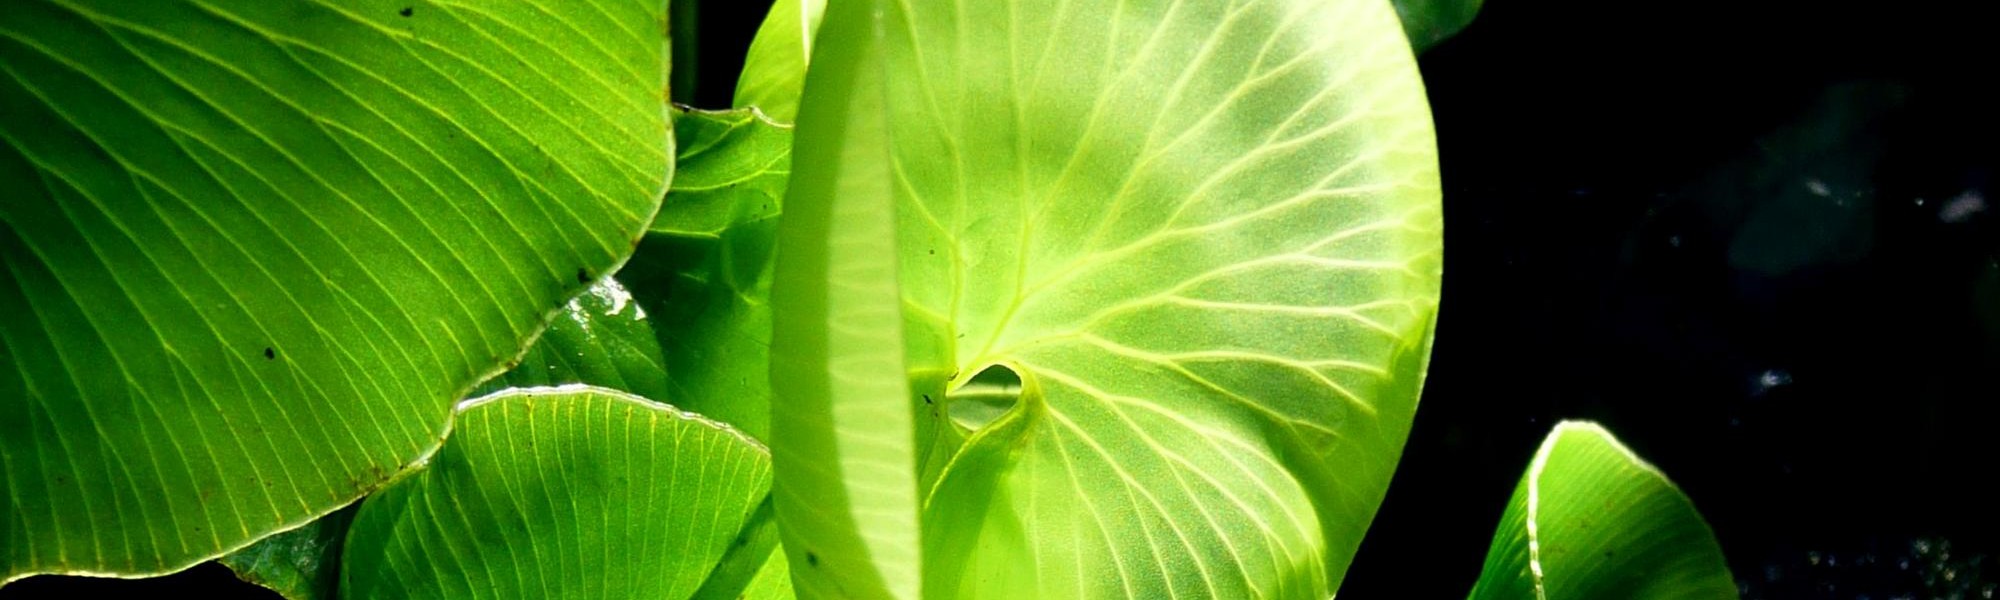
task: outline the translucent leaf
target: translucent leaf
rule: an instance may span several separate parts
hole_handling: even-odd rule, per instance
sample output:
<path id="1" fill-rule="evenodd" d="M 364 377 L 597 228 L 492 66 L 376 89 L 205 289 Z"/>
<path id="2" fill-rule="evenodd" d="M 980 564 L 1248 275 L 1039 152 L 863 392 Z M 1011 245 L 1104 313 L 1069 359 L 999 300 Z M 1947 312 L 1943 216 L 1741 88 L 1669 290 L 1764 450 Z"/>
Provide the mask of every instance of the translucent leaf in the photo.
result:
<path id="1" fill-rule="evenodd" d="M 1153 5 L 1106 2 L 834 3 L 829 9 L 805 88 L 774 287 L 773 436 L 778 517 L 802 597 L 1214 597 L 1327 598 L 1335 589 L 1390 480 L 1422 383 L 1438 293 L 1440 231 L 1434 140 L 1417 70 L 1392 8 L 1380 0 L 1291 0 Z"/>
<path id="2" fill-rule="evenodd" d="M 508 391 L 465 403 L 456 416 L 451 436 L 426 468 L 366 499 L 353 521 L 343 556 L 340 591 L 343 598 L 690 598 L 699 589 L 768 493 L 771 471 L 767 452 L 757 442 L 723 425 L 671 407 L 607 389 L 569 386 Z"/>
<path id="3" fill-rule="evenodd" d="M 776 0 L 771 6 L 747 53 L 744 68 L 738 80 L 734 104 L 739 107 L 756 107 L 776 121 L 788 123 L 794 120 L 806 70 L 812 56 L 812 41 L 825 11 L 825 0 Z"/>

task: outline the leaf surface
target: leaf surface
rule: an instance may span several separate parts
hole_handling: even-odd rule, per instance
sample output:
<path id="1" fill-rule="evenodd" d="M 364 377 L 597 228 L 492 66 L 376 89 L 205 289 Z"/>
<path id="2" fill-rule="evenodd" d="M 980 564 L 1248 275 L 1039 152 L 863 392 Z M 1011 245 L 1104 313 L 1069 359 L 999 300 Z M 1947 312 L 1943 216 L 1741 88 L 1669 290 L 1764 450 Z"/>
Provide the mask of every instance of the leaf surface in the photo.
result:
<path id="1" fill-rule="evenodd" d="M 358 498 L 437 445 L 452 402 L 515 356 L 562 302 L 623 261 L 655 211 L 669 173 L 662 4 L 603 0 L 472 5 L 418 2 L 22 0 L 0 9 L 0 176 L 15 186 L 0 204 L 0 465 L 0 582 L 39 572 L 136 576 L 174 571 L 327 513 Z"/>
<path id="2" fill-rule="evenodd" d="M 481 384 L 469 396 L 481 396 L 513 387 L 545 387 L 579 383 L 612 389 L 648 398 L 676 399 L 669 391 L 669 373 L 648 313 L 615 276 L 597 279 L 584 293 L 572 298 L 511 370 Z"/>
<path id="3" fill-rule="evenodd" d="M 343 508 L 298 528 L 268 536 L 247 547 L 223 556 L 217 560 L 236 574 L 239 579 L 265 587 L 290 600 L 331 600 L 338 597 L 338 578 L 341 549 L 359 503 Z"/>
<path id="4" fill-rule="evenodd" d="M 1642 460 L 1596 423 L 1571 421 L 1558 424 L 1540 448 L 1510 500 L 1492 544 L 1485 567 L 1471 595 L 1473 599 L 1576 600 L 1601 598 L 1662 599 L 1737 598 L 1737 590 L 1714 536 L 1686 496 L 1656 468 Z"/>
<path id="5" fill-rule="evenodd" d="M 425 469 L 367 498 L 354 518 L 343 555 L 340 592 L 343 598 L 690 598 L 699 589 L 768 493 L 771 472 L 768 453 L 760 444 L 726 426 L 663 404 L 607 389 L 568 385 L 560 388 L 516 389 L 466 402 L 456 415 L 451 436 Z"/>
<path id="6" fill-rule="evenodd" d="M 1100 2 L 836 3 L 830 7 L 806 83 L 774 292 L 773 432 L 778 517 L 802 597 L 1133 597 L 1325 598 L 1333 593 L 1380 500 L 1404 440 L 1422 381 L 1438 293 L 1440 231 L 1434 139 L 1415 63 L 1389 4 L 1372 0 L 1282 0 L 1158 5 Z"/>
<path id="7" fill-rule="evenodd" d="M 665 204 L 633 258 L 618 276 L 628 283 L 658 337 L 670 379 L 665 395 L 651 395 L 732 425 L 762 440 L 769 433 L 771 316 L 769 297 L 777 230 L 787 178 L 790 174 L 791 128 L 777 124 L 748 109 L 728 111 L 688 111 L 675 120 L 678 145 L 677 172 Z"/>
<path id="8" fill-rule="evenodd" d="M 794 119 L 812 52 L 812 41 L 825 11 L 825 0 L 776 0 L 770 7 L 747 52 L 744 68 L 738 79 L 734 105 L 740 107 L 756 107 L 778 122 L 791 123 Z"/>
<path id="9" fill-rule="evenodd" d="M 1474 20 L 1481 8 L 1484 0 L 1393 0 L 1411 45 L 1420 53 L 1457 34 Z"/>

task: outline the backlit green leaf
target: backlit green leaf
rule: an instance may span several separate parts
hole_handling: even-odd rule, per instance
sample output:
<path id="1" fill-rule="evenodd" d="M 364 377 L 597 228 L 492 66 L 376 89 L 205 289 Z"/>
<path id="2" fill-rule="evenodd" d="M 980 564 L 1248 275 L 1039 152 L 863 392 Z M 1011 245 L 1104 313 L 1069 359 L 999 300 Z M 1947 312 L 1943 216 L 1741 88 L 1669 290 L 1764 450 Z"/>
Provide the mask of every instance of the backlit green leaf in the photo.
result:
<path id="1" fill-rule="evenodd" d="M 1391 7 L 1381 0 L 1282 0 L 1161 5 L 1105 2 L 834 2 L 823 26 L 801 104 L 795 164 L 774 285 L 773 428 L 777 512 L 801 597 L 1163 597 L 1326 598 L 1335 590 L 1388 484 L 1421 388 L 1438 292 L 1440 230 L 1434 138 L 1414 60 Z"/>
<path id="2" fill-rule="evenodd" d="M 775 120 L 788 123 L 795 118 L 799 98 L 812 52 L 812 41 L 825 10 L 825 0 L 776 0 L 770 8 L 747 53 L 744 68 L 738 80 L 734 104 L 739 107 L 756 107 Z"/>
<path id="3" fill-rule="evenodd" d="M 1542 445 L 1514 493 L 1491 546 L 1484 571 L 1470 597 L 1477 600 L 1696 599 L 1737 597 L 1736 587 L 1712 533 L 1686 496 L 1656 468 L 1639 458 L 1602 427 L 1591 422 L 1560 423 Z"/>
<path id="4" fill-rule="evenodd" d="M 344 551 L 340 590 L 342 598 L 689 598 L 699 589 L 768 493 L 771 470 L 767 451 L 745 435 L 696 415 L 610 389 L 569 386 L 511 390 L 465 403 L 458 411 L 449 439 L 423 470 L 367 498 L 355 518 Z"/>
<path id="5" fill-rule="evenodd" d="M 0 437 L 0 582 L 37 572 L 136 575 L 173 571 L 322 515 L 372 490 L 436 445 L 453 401 L 514 357 L 563 301 L 622 263 L 654 213 L 672 165 L 664 102 L 664 7 L 658 2 L 594 0 L 459 4 L 379 1 L 16 0 L 0 8 L 0 178 L 12 186 L 0 204 Z"/>

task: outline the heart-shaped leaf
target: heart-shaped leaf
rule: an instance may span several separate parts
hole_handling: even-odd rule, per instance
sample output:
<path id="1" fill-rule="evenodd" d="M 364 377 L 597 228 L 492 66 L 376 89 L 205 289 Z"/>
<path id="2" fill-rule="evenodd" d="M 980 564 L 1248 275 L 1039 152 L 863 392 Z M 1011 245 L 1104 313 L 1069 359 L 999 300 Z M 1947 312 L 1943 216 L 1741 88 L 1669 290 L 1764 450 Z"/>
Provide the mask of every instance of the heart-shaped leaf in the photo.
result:
<path id="1" fill-rule="evenodd" d="M 802 597 L 1247 597 L 1324 599 L 1333 593 L 1388 484 L 1421 388 L 1438 292 L 1440 229 L 1434 141 L 1418 73 L 1392 8 L 1383 0 L 1286 0 L 1158 5 L 1055 0 L 993 3 L 836 2 L 829 8 L 805 87 L 773 293 L 773 433 L 778 519 Z"/>

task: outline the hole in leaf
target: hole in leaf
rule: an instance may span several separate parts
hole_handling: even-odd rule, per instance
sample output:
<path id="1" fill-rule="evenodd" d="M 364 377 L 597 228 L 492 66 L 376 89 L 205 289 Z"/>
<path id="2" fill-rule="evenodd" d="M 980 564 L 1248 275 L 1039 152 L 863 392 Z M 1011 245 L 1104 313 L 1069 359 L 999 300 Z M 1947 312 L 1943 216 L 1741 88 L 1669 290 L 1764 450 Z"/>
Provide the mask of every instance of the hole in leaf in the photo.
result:
<path id="1" fill-rule="evenodd" d="M 1004 365 L 995 364 L 987 367 L 972 377 L 947 395 L 947 413 L 956 424 L 969 430 L 978 430 L 1012 409 L 1019 400 L 1022 389 L 1021 377 L 1014 370 Z"/>

